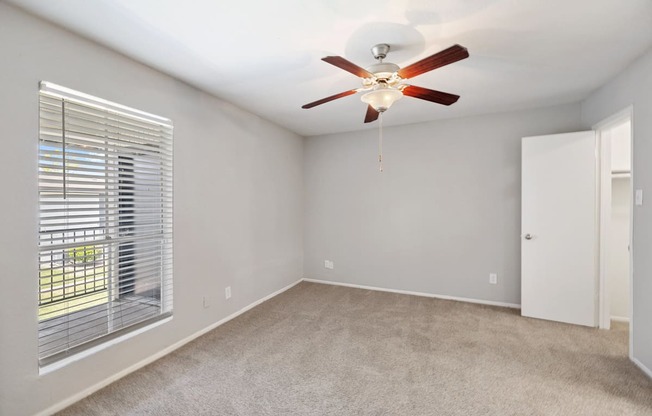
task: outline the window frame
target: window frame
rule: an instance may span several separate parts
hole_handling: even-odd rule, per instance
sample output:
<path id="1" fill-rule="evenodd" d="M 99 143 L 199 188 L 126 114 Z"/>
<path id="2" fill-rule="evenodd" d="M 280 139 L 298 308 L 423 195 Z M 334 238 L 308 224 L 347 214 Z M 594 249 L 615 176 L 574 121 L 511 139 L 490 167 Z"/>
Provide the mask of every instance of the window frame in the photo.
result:
<path id="1" fill-rule="evenodd" d="M 171 120 L 43 81 L 39 85 L 39 191 L 39 293 L 38 297 L 39 325 L 39 364 L 42 368 L 155 323 L 172 317 L 173 295 L 173 126 Z M 64 292 L 60 300 L 52 300 L 54 288 L 50 288 L 50 303 L 67 303 L 61 310 L 65 313 L 41 319 L 42 295 L 42 255 L 60 250 L 59 246 L 73 255 L 73 262 L 77 261 L 77 248 L 68 248 L 65 242 L 72 231 L 75 242 L 77 238 L 74 227 L 62 228 L 61 245 L 54 244 L 55 239 L 51 233 L 50 244 L 43 244 L 42 235 L 48 235 L 49 219 L 43 212 L 43 182 L 55 183 L 49 189 L 60 189 L 65 208 L 49 205 L 68 225 L 69 218 L 76 219 L 74 210 L 86 213 L 95 210 L 85 200 L 81 208 L 69 209 L 66 186 L 68 181 L 66 149 L 67 143 L 66 102 L 89 106 L 98 111 L 106 111 L 105 134 L 106 151 L 104 165 L 88 175 L 94 191 L 104 184 L 106 192 L 97 194 L 98 202 L 97 214 L 88 214 L 97 221 L 106 233 L 103 239 L 93 240 L 95 233 L 88 240 L 85 232 L 79 246 L 84 267 L 83 293 L 77 296 L 77 269 L 73 267 L 72 278 L 73 294 L 66 297 L 65 287 L 70 267 L 66 265 L 65 251 L 61 251 L 60 286 Z M 51 331 L 55 335 L 66 334 L 60 338 L 68 341 L 67 345 L 46 353 L 42 349 L 41 340 L 46 323 L 60 318 L 68 327 L 82 319 L 80 313 L 103 305 L 92 305 L 80 310 L 68 307 L 69 298 L 88 296 L 85 277 L 87 264 L 93 262 L 92 275 L 97 280 L 97 256 L 102 256 L 101 274 L 106 282 L 107 297 L 105 315 L 98 307 L 98 320 L 106 315 L 106 331 L 102 330 L 104 324 L 98 324 L 97 333 L 81 341 L 70 341 L 70 334 L 76 334 L 75 330 L 61 328 Z M 152 147 L 147 149 L 136 128 L 132 136 L 123 141 L 122 153 L 115 145 L 115 138 L 122 133 L 109 132 L 110 127 L 117 125 L 108 114 L 120 120 L 135 120 L 133 124 L 159 126 L 162 132 L 158 139 L 151 139 Z M 43 97 L 61 98 L 60 138 L 44 139 Z M 54 149 L 60 141 L 61 163 L 43 164 L 43 147 L 46 142 Z M 159 221 L 149 225 L 154 231 L 143 237 L 138 229 L 141 216 L 148 220 L 159 217 Z M 114 307 L 131 295 L 124 312 L 117 313 Z M 77 160 L 100 160 L 88 153 L 80 157 L 78 152 Z M 153 285 L 152 289 L 136 294 L 136 287 Z M 102 139 L 93 138 L 95 147 L 101 147 Z M 69 168 L 68 173 L 83 169 L 85 162 L 79 162 L 83 168 Z M 50 263 L 50 284 L 53 285 L 53 267 Z M 146 306 L 139 310 L 140 304 L 152 307 L 148 312 L 142 312 Z M 79 183 L 79 177 L 72 173 L 73 183 Z M 143 195 L 147 195 L 147 203 L 138 202 Z M 71 189 L 82 188 L 86 185 L 72 185 Z M 58 181 L 50 179 L 60 174 L 61 177 Z M 133 317 L 125 318 L 126 309 Z M 47 203 L 57 205 L 54 198 Z M 121 322 L 113 321 L 118 314 Z M 139 154 L 136 148 L 145 148 Z M 52 166 L 51 172 L 43 166 Z M 157 272 L 160 278 L 157 289 Z M 143 174 L 143 166 L 149 167 Z M 101 179 L 102 168 L 106 172 Z M 109 140 L 113 143 L 110 151 Z M 148 276 L 139 278 L 138 274 Z M 137 248 L 144 244 L 146 248 Z M 77 138 L 78 143 L 84 140 Z"/>

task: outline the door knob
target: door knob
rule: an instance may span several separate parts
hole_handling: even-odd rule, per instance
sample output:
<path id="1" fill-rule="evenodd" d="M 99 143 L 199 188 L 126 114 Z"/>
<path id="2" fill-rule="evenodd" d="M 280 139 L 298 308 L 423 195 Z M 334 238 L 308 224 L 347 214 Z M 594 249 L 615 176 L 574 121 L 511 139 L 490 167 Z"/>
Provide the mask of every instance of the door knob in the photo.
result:
<path id="1" fill-rule="evenodd" d="M 528 233 L 529 234 L 527 234 L 523 237 L 527 240 L 531 240 L 533 237 L 532 235 Z"/>

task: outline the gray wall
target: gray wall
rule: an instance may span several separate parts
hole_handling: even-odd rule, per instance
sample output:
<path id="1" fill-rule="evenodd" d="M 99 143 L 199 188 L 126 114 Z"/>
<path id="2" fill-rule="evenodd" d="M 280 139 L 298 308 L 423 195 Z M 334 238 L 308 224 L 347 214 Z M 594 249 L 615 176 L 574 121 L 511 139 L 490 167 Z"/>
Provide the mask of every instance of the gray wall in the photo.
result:
<path id="1" fill-rule="evenodd" d="M 594 93 L 582 103 L 582 118 L 587 128 L 633 104 L 634 113 L 633 122 L 633 161 L 632 161 L 634 188 L 643 190 L 648 193 L 643 206 L 635 206 L 633 220 L 633 293 L 634 297 L 633 314 L 634 341 L 633 346 L 634 357 L 652 371 L 652 326 L 650 322 L 652 318 L 652 234 L 652 161 L 652 49 L 644 55 L 611 81 Z"/>
<path id="2" fill-rule="evenodd" d="M 0 184 L 3 194 L 0 206 L 0 281 L 4 295 L 0 307 L 0 415 L 33 414 L 95 384 L 302 277 L 306 277 L 391 288 L 512 303 L 520 302 L 520 137 L 571 131 L 587 127 L 632 103 L 635 107 L 634 179 L 636 188 L 652 189 L 652 170 L 645 161 L 652 152 L 652 93 L 652 52 L 589 98 L 582 106 L 574 105 L 390 128 L 385 129 L 385 173 L 376 172 L 376 130 L 305 139 L 259 118 L 163 74 L 39 20 L 0 2 L 0 86 L 0 124 L 2 128 L 0 160 Z M 37 191 L 38 83 L 46 80 L 173 119 L 175 126 L 175 315 L 173 321 L 46 375 L 37 375 Z M 634 219 L 635 276 L 634 355 L 652 369 L 652 331 L 647 323 L 652 313 L 652 257 L 644 255 L 652 244 L 650 208 L 636 207 Z M 499 285 L 488 285 L 488 272 L 498 272 Z M 233 299 L 222 299 L 225 285 L 233 288 Z M 323 268 L 323 259 L 334 260 L 335 270 Z M 209 296 L 210 308 L 203 308 L 202 297 Z"/>
<path id="3" fill-rule="evenodd" d="M 304 277 L 380 287 L 509 303 L 520 303 L 520 153 L 521 137 L 581 130 L 579 103 L 535 110 L 433 122 L 384 129 L 385 172 L 379 174 L 377 166 L 377 130 L 307 138 L 305 146 L 305 220 Z M 490 272 L 498 272 L 498 285 L 489 285 Z M 324 259 L 335 261 L 333 270 L 324 269 Z"/>
<path id="4" fill-rule="evenodd" d="M 0 305 L 0 415 L 30 415 L 42 410 L 105 379 L 302 277 L 303 155 L 303 138 L 118 54 L 41 21 L 0 2 L 0 49 L 2 60 L 0 68 L 0 123 L 2 127 L 0 159 L 0 188 L 3 194 L 0 210 L 0 284 L 2 295 Z M 47 375 L 39 376 L 37 361 L 37 251 L 38 215 L 37 192 L 38 83 L 45 80 L 170 118 L 175 123 L 174 316 L 172 321 Z M 224 288 L 227 284 L 233 288 L 233 298 L 224 301 Z M 210 296 L 211 306 L 205 309 L 202 304 L 202 296 Z"/>

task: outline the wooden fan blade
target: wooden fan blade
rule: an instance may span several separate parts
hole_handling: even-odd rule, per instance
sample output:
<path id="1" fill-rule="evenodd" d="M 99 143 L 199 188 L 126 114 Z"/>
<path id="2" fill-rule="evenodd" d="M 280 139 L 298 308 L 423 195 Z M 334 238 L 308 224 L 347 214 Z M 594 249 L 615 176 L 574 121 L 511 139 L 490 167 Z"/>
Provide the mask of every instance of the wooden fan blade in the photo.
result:
<path id="1" fill-rule="evenodd" d="M 464 59 L 469 57 L 468 49 L 457 44 L 421 60 L 399 70 L 398 75 L 405 79 L 411 78 L 432 70 Z"/>
<path id="2" fill-rule="evenodd" d="M 377 120 L 379 116 L 379 112 L 374 109 L 371 105 L 368 105 L 367 111 L 365 116 L 364 123 L 368 123 Z"/>
<path id="3" fill-rule="evenodd" d="M 314 107 L 331 101 L 340 98 L 348 96 L 354 94 L 359 91 L 357 89 L 353 89 L 353 90 L 346 91 L 341 93 L 330 96 L 304 105 L 303 104 L 302 108 L 307 109 L 313 108 Z"/>
<path id="4" fill-rule="evenodd" d="M 349 72 L 357 76 L 363 78 L 367 78 L 375 76 L 368 71 L 356 65 L 342 57 L 338 56 L 328 56 L 321 59 L 339 68 Z"/>
<path id="5" fill-rule="evenodd" d="M 444 105 L 450 105 L 456 102 L 460 97 L 456 95 L 434 90 L 424 88 L 416 86 L 408 85 L 403 90 L 403 94 L 406 96 L 417 98 L 433 102 Z"/>

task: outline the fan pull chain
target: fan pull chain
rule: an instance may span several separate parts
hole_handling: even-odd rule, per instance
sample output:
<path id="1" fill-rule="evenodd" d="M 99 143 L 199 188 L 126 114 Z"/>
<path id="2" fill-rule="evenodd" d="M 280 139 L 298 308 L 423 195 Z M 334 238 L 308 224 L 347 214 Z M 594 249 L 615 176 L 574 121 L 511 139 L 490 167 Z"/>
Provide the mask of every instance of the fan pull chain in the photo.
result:
<path id="1" fill-rule="evenodd" d="M 379 171 L 383 173 L 383 165 L 382 158 L 383 150 L 382 143 L 383 139 L 382 130 L 382 124 L 383 114 L 381 111 L 379 114 L 379 145 L 378 143 L 379 151 L 378 159 L 379 163 Z"/>

